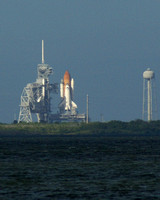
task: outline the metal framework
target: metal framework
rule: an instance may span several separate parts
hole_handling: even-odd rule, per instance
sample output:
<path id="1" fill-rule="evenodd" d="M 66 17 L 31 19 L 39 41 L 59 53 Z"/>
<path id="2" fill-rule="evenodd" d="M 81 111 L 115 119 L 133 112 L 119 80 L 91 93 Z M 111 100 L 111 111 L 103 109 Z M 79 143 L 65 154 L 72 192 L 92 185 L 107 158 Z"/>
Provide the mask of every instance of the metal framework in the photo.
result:
<path id="1" fill-rule="evenodd" d="M 30 100 L 30 95 L 31 91 L 29 87 L 25 87 L 23 90 L 21 97 L 20 113 L 19 116 L 18 122 L 19 122 L 23 121 L 28 123 L 32 122 L 32 117 L 30 108 L 29 104 Z"/>
<path id="2" fill-rule="evenodd" d="M 49 122 L 51 111 L 51 105 L 50 100 L 51 100 L 50 96 L 52 92 L 57 93 L 57 89 L 58 89 L 57 83 L 51 84 L 49 82 L 49 77 L 53 72 L 52 68 L 47 64 L 44 63 L 44 42 L 42 39 L 42 64 L 38 64 L 37 69 L 38 77 L 36 81 L 37 82 L 27 84 L 27 85 L 23 90 L 21 97 L 21 101 L 19 117 L 18 122 L 28 122 L 26 123 L 32 122 L 32 115 L 30 114 L 35 113 L 37 116 L 37 121 L 40 122 Z"/>

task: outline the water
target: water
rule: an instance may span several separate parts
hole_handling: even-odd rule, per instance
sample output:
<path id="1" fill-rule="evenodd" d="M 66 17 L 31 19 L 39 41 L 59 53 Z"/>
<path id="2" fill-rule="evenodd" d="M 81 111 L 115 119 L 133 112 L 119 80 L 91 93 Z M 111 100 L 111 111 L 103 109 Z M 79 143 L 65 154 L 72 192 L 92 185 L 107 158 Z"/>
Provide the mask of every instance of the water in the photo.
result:
<path id="1" fill-rule="evenodd" d="M 7 200 L 14 199 L 19 200 L 23 199 L 28 200 L 47 200 L 54 199 L 58 200 L 79 199 L 97 199 L 101 200 L 112 199 L 124 200 L 141 199 L 160 199 L 160 137 L 87 137 L 43 136 L 0 136 L 0 199 Z"/>

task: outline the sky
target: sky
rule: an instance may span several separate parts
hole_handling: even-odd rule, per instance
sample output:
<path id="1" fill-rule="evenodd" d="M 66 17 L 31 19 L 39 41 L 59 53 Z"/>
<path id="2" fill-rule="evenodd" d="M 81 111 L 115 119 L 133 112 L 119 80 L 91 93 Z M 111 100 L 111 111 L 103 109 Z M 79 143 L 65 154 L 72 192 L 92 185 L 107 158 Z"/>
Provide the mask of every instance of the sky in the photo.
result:
<path id="1" fill-rule="evenodd" d="M 86 113 L 86 95 L 89 94 L 89 113 L 91 121 L 107 121 L 114 120 L 129 121 L 143 118 L 142 117 L 143 87 L 143 73 L 147 68 L 151 68 L 155 73 L 156 78 L 157 102 L 158 110 L 160 107 L 160 11 L 159 13 L 160 4 L 159 0 L 101 0 L 4 0 L 0 0 L 0 85 L 0 122 L 5 123 L 12 123 L 15 118 L 18 118 L 19 114 L 20 97 L 24 87 L 29 83 L 35 82 L 37 77 L 37 65 L 41 63 L 41 41 L 44 40 L 45 46 L 45 63 L 49 64 L 53 69 L 54 73 L 50 78 L 50 83 L 59 83 L 66 70 L 70 71 L 71 76 L 75 81 L 75 96 L 74 100 L 78 107 L 79 113 Z M 57 112 L 57 107 L 60 100 L 59 93 L 53 95 L 52 102 L 52 109 L 53 113 Z"/>

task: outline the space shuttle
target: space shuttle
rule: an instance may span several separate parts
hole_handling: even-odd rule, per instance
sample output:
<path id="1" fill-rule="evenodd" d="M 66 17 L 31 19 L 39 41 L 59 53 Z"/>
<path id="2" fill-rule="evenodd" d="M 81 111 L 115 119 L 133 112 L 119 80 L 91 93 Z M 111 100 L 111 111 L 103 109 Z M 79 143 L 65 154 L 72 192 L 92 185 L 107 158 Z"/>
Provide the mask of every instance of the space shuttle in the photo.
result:
<path id="1" fill-rule="evenodd" d="M 59 105 L 60 111 L 61 113 L 65 112 L 69 112 L 68 111 L 72 114 L 76 114 L 76 110 L 77 106 L 73 101 L 74 85 L 74 81 L 73 77 L 72 80 L 68 71 L 66 71 L 64 75 L 64 77 L 61 81 L 60 86 L 60 96 L 62 100 Z"/>

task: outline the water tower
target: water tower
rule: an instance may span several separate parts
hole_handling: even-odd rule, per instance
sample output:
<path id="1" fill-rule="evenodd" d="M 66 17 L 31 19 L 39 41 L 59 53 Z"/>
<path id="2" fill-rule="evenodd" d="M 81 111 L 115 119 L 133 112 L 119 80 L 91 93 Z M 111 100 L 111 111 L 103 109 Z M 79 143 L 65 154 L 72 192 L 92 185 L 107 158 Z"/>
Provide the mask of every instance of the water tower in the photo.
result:
<path id="1" fill-rule="evenodd" d="M 153 117 L 153 113 L 156 114 L 157 112 L 156 98 L 155 85 L 155 75 L 154 71 L 152 71 L 149 67 L 143 74 L 143 107 L 142 116 L 143 120 L 151 121 L 156 119 L 156 118 L 155 114 Z"/>

